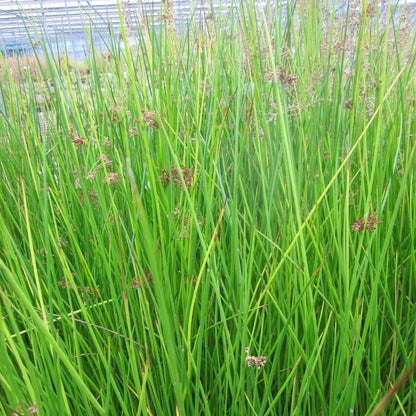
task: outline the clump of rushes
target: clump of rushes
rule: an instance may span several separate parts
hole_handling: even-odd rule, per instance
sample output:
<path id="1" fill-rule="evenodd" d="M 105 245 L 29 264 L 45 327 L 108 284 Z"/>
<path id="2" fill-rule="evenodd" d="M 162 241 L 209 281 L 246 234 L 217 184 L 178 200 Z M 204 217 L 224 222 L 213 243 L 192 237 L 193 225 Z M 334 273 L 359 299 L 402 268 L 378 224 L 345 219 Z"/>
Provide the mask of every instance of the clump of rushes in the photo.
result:
<path id="1" fill-rule="evenodd" d="M 414 338 L 416 315 L 415 190 L 416 144 L 415 11 L 392 3 L 352 0 L 348 2 L 287 1 L 241 2 L 228 12 L 224 1 L 220 13 L 191 10 L 189 24 L 182 27 L 174 20 L 178 2 L 166 0 L 148 14 L 134 2 L 119 2 L 120 24 L 109 28 L 108 50 L 101 54 L 91 49 L 84 62 L 76 62 L 62 49 L 57 56 L 49 52 L 48 38 L 38 33 L 32 56 L 0 57 L 0 414 L 148 415 L 327 415 L 412 414 L 416 397 L 412 374 L 416 357 Z M 262 348 L 264 356 L 252 356 L 245 347 L 253 342 Z"/>

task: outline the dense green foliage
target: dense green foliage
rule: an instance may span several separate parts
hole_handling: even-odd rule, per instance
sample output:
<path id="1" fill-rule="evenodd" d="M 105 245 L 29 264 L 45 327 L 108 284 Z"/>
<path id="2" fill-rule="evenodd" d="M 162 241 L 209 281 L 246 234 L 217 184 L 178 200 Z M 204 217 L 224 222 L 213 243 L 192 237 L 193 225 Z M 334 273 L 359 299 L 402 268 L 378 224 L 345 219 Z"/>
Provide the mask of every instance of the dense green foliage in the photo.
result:
<path id="1" fill-rule="evenodd" d="M 194 16 L 188 28 L 177 31 L 173 25 L 169 2 L 164 2 L 164 28 L 150 25 L 135 37 L 135 44 L 125 49 L 131 35 L 125 26 L 121 40 L 109 46 L 109 55 L 91 54 L 82 69 L 47 53 L 48 43 L 41 40 L 42 57 L 35 51 L 37 77 L 29 76 L 34 69 L 19 67 L 20 77 L 2 57 L 0 124 L 0 334 L 0 414 L 85 415 L 325 415 L 368 414 L 416 358 L 415 346 L 416 300 L 416 195 L 415 176 L 416 156 L 415 67 L 414 32 L 392 5 L 379 14 L 376 3 L 352 4 L 341 11 L 321 2 L 305 1 L 263 10 L 243 0 L 231 16 Z M 390 415 L 415 413 L 416 385 L 411 377 L 397 392 L 386 411 Z"/>

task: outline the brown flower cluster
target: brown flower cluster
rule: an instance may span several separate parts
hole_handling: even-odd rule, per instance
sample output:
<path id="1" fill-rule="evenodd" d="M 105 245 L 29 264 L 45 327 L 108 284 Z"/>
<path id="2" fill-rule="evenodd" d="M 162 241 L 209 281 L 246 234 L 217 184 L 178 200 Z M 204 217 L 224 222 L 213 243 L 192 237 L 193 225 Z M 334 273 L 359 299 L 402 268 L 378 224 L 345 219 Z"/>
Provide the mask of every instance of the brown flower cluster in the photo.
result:
<path id="1" fill-rule="evenodd" d="M 245 348 L 246 358 L 246 362 L 248 366 L 249 367 L 255 365 L 259 371 L 266 363 L 267 359 L 267 357 L 265 356 L 258 357 L 254 356 L 250 356 L 249 353 L 249 347 L 247 347 Z"/>
<path id="2" fill-rule="evenodd" d="M 47 256 L 48 252 L 43 248 L 41 248 L 39 252 L 42 258 L 41 263 L 42 264 L 47 264 Z M 54 265 L 55 263 L 54 254 L 51 254 L 52 262 Z"/>
<path id="3" fill-rule="evenodd" d="M 97 173 L 97 171 L 91 171 L 87 174 L 86 179 L 88 180 L 92 180 L 96 177 Z"/>
<path id="4" fill-rule="evenodd" d="M 68 288 L 70 290 L 75 290 L 81 293 L 82 299 L 85 305 L 86 303 L 85 294 L 87 294 L 92 295 L 92 299 L 98 298 L 99 294 L 99 286 L 96 287 L 98 288 L 94 288 L 78 286 L 74 288 L 71 283 L 66 281 L 65 278 L 57 282 L 58 286 L 63 288 L 64 289 Z"/>
<path id="5" fill-rule="evenodd" d="M 183 191 L 184 189 L 178 169 L 172 164 L 170 169 L 159 169 L 160 173 L 159 180 L 164 186 L 168 186 L 172 181 L 176 187 Z M 187 189 L 190 190 L 192 189 L 194 178 L 194 170 L 193 166 L 189 168 L 183 167 L 180 169 Z"/>
<path id="6" fill-rule="evenodd" d="M 376 216 L 377 216 L 377 212 L 375 211 L 368 217 L 367 221 L 362 217 L 360 216 L 358 220 L 355 221 L 351 228 L 352 231 L 363 231 L 364 229 L 373 232 L 375 231 L 377 225 L 382 223 L 381 221 L 377 221 Z"/>
<path id="7" fill-rule="evenodd" d="M 67 245 L 68 247 L 68 242 L 61 237 L 59 237 L 58 242 L 57 241 L 59 250 L 63 250 Z"/>
<path id="8" fill-rule="evenodd" d="M 137 276 L 133 278 L 132 285 L 129 287 L 138 289 L 150 287 L 148 286 L 154 283 L 150 271 L 146 270 L 144 270 L 144 279 Z"/>
<path id="9" fill-rule="evenodd" d="M 139 130 L 134 126 L 133 127 L 133 128 L 129 130 L 130 135 L 133 136 L 139 136 L 140 134 Z M 134 120 L 138 121 L 135 119 L 134 119 Z"/>
<path id="10" fill-rule="evenodd" d="M 112 211 L 110 211 L 109 214 L 108 218 L 109 222 L 112 227 L 114 226 L 114 215 Z"/>
<path id="11" fill-rule="evenodd" d="M 120 110 L 118 107 L 114 107 L 109 109 L 109 115 L 111 120 L 107 122 L 108 127 L 109 126 L 118 124 L 120 122 L 120 118 L 119 114 Z"/>
<path id="12" fill-rule="evenodd" d="M 264 76 L 264 82 L 274 82 L 275 77 L 285 85 L 287 90 L 290 87 L 295 85 L 299 80 L 299 76 L 296 74 L 290 73 L 290 69 L 284 65 L 279 65 L 274 72 L 272 68 L 265 71 Z"/>
<path id="13" fill-rule="evenodd" d="M 285 67 L 284 65 L 280 65 L 278 68 L 278 79 L 284 83 L 287 87 L 289 87 L 295 84 L 299 81 L 299 76 L 296 74 L 290 74 L 289 72 L 289 68 Z"/>
<path id="14" fill-rule="evenodd" d="M 19 403 L 17 405 L 16 412 L 11 413 L 12 416 L 18 416 L 26 414 L 30 415 L 34 415 L 38 414 L 38 410 L 37 405 L 35 402 L 33 406 L 30 406 L 26 403 L 25 402 L 27 409 L 24 411 L 22 408 Z"/>
<path id="15" fill-rule="evenodd" d="M 70 137 L 73 144 L 77 147 L 81 146 L 82 145 L 86 145 L 86 142 L 84 137 L 81 137 L 75 134 L 74 131 L 73 127 L 71 127 L 70 130 Z"/>
<path id="16" fill-rule="evenodd" d="M 111 145 L 110 141 L 109 141 L 108 137 L 104 137 L 102 143 L 102 145 L 106 147 L 110 147 Z M 91 141 L 97 144 L 97 139 L 93 137 L 91 137 Z M 101 112 L 100 114 L 102 114 Z"/>
<path id="17" fill-rule="evenodd" d="M 155 112 L 144 109 L 141 109 L 141 115 L 143 123 L 149 127 L 150 127 L 156 130 L 158 129 L 158 123 L 156 119 Z M 135 123 L 139 124 L 141 121 L 138 119 L 133 118 L 133 123 Z M 134 129 L 134 131 L 136 131 L 137 132 L 138 131 Z"/>
<path id="18" fill-rule="evenodd" d="M 343 107 L 343 108 L 348 109 L 352 109 L 353 107 L 353 99 L 351 98 L 347 100 L 346 101 Z"/>
<path id="19" fill-rule="evenodd" d="M 113 163 L 113 161 L 109 159 L 109 156 L 108 151 L 107 153 L 97 158 L 97 162 L 101 162 L 105 164 L 104 165 L 106 169 L 110 169 L 112 167 Z"/>
<path id="20" fill-rule="evenodd" d="M 108 175 L 108 177 L 103 179 L 103 182 L 104 184 L 113 185 L 117 183 L 118 183 L 119 179 L 119 175 L 118 173 L 110 172 Z"/>
<path id="21" fill-rule="evenodd" d="M 83 177 L 87 180 L 94 180 L 97 176 L 100 169 L 104 167 L 108 170 L 113 167 L 113 161 L 109 157 L 109 152 L 98 156 L 96 160 L 97 160 L 97 165 L 95 166 L 95 170 L 91 170 L 85 175 L 83 166 L 80 167 L 80 173 L 76 167 L 73 172 L 75 179 L 74 185 L 76 189 L 81 189 L 81 177 Z M 106 172 L 107 176 L 102 179 L 102 183 L 110 185 L 115 185 L 119 180 L 119 174 L 115 172 Z M 88 191 L 89 196 L 92 204 L 99 204 L 96 198 L 97 194 L 93 191 Z M 81 190 L 79 197 L 80 201 L 83 207 L 84 206 L 85 200 L 84 194 Z"/>
<path id="22" fill-rule="evenodd" d="M 173 0 L 162 0 L 163 10 L 162 21 L 165 23 L 168 30 L 171 31 L 173 30 L 174 22 L 175 19 L 174 4 Z"/>
<path id="23" fill-rule="evenodd" d="M 88 191 L 88 195 L 90 199 L 90 202 L 94 205 L 98 205 L 99 203 L 99 202 L 95 197 L 98 195 L 93 191 Z M 79 195 L 79 199 L 80 201 L 82 206 L 84 206 L 85 202 L 84 194 L 82 190 Z"/>
<path id="24" fill-rule="evenodd" d="M 185 213 L 183 219 L 181 219 L 181 212 L 177 206 L 171 215 L 167 214 L 168 219 L 174 222 L 182 222 L 182 230 L 178 232 L 175 238 L 177 240 L 190 239 L 190 229 L 192 229 L 192 215 L 188 209 Z M 198 223 L 201 227 L 203 224 L 204 218 L 198 216 Z"/>

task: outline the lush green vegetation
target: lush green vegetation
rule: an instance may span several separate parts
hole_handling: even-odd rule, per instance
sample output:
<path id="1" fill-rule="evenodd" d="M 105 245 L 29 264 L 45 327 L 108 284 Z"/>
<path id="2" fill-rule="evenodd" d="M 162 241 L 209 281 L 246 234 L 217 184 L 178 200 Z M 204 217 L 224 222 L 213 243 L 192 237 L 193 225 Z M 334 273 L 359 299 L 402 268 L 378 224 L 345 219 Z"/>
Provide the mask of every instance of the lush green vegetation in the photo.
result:
<path id="1" fill-rule="evenodd" d="M 108 57 L 93 53 L 82 67 L 47 53 L 48 44 L 40 39 L 43 54 L 14 67 L 2 57 L 0 90 L 3 98 L 0 120 L 0 271 L 1 275 L 0 414 L 143 415 L 326 415 L 369 414 L 390 388 L 399 386 L 385 412 L 390 415 L 406 415 L 415 412 L 416 386 L 409 372 L 400 378 L 415 360 L 416 286 L 416 192 L 415 33 L 391 4 L 381 15 L 375 3 L 350 4 L 342 12 L 322 2 L 306 1 L 263 10 L 246 1 L 235 6 L 235 17 L 195 16 L 186 30 L 175 31 L 169 2 L 164 3 L 165 30 L 150 25 L 135 37 L 136 45 L 124 48 L 130 35 L 127 24 L 123 29 L 122 40 L 110 45 Z"/>

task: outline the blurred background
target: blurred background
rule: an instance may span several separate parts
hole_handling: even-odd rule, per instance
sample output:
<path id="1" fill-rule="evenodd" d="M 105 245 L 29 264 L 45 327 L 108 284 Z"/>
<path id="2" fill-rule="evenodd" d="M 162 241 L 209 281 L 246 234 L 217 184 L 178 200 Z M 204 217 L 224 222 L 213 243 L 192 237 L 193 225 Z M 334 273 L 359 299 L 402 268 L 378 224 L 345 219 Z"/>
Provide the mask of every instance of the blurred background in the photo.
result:
<path id="1" fill-rule="evenodd" d="M 190 0 L 162 1 L 143 0 L 138 1 L 96 0 L 24 0 L 18 1 L 0 0 L 0 50 L 3 54 L 20 53 L 26 50 L 29 51 L 38 45 L 38 39 L 46 35 L 50 47 L 55 52 L 64 48 L 71 57 L 81 59 L 86 55 L 89 43 L 87 39 L 93 39 L 95 48 L 102 48 L 111 37 L 122 37 L 121 26 L 122 21 L 126 31 L 127 38 L 134 39 L 134 33 L 147 22 L 159 27 L 165 18 L 174 19 L 176 27 L 179 31 L 194 14 L 203 26 L 206 20 L 219 13 L 229 12 L 233 2 L 229 0 L 218 1 L 202 0 L 194 1 Z M 261 5 L 264 1 L 255 3 Z"/>

